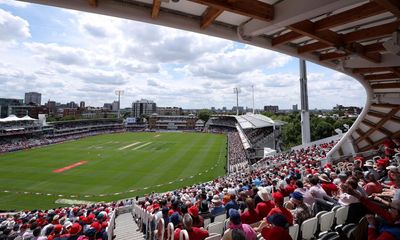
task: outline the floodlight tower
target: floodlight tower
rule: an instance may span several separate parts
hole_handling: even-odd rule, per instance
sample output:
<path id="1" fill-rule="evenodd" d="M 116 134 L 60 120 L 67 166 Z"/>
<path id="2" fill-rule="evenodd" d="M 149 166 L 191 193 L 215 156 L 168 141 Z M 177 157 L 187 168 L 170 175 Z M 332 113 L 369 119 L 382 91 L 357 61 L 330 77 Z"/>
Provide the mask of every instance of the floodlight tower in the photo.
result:
<path id="1" fill-rule="evenodd" d="M 253 106 L 252 113 L 255 114 L 255 107 L 254 92 L 254 84 L 252 84 L 252 101 L 253 105 L 252 108 Z"/>
<path id="2" fill-rule="evenodd" d="M 239 108 L 238 99 L 238 95 L 240 92 L 240 88 L 236 87 L 234 88 L 233 89 L 233 90 L 236 95 L 237 105 L 236 104 L 237 109 L 236 107 L 237 115 L 239 115 Z"/>
<path id="3" fill-rule="evenodd" d="M 301 59 L 299 59 L 300 73 L 300 83 L 301 105 L 301 121 L 302 139 L 302 143 L 303 145 L 310 142 L 311 141 L 310 132 L 310 124 L 309 113 L 308 98 L 307 81 L 306 64 L 305 60 Z"/>
<path id="4" fill-rule="evenodd" d="M 117 115 L 119 119 L 120 117 L 120 99 L 121 95 L 124 95 L 124 90 L 115 90 L 115 94 L 118 95 L 118 113 Z"/>

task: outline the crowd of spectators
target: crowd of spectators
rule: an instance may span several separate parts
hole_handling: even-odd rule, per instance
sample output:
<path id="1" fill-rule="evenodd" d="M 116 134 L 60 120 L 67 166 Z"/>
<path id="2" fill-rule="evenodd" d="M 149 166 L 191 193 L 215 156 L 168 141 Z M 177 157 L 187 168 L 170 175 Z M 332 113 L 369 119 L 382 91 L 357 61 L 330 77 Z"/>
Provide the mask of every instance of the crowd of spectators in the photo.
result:
<path id="1" fill-rule="evenodd" d="M 248 161 L 245 150 L 243 146 L 242 140 L 241 140 L 239 135 L 238 132 L 230 132 L 228 134 L 229 163 L 229 166 L 231 170 L 236 170 L 241 169 L 245 166 L 247 165 Z"/>
<path id="2" fill-rule="evenodd" d="M 93 240 L 108 240 L 107 228 L 112 215 L 117 207 L 125 204 L 127 202 L 117 203 L 101 203 L 68 207 L 62 207 L 44 211 L 40 210 L 24 211 L 11 215 L 0 216 L 0 239 L 3 240 Z"/>
<path id="3" fill-rule="evenodd" d="M 266 128 L 248 129 L 244 129 L 244 132 L 249 140 L 252 144 L 255 144 L 267 137 L 271 135 L 274 131 L 273 127 L 264 127 Z M 273 138 L 272 139 L 273 141 Z"/>
<path id="4" fill-rule="evenodd" d="M 233 173 L 210 182 L 197 185 L 162 194 L 152 194 L 139 203 L 142 207 L 155 214 L 156 218 L 163 218 L 166 226 L 171 221 L 178 230 L 187 229 L 192 239 L 204 239 L 207 234 L 204 228 L 204 220 L 209 218 L 211 222 L 220 215 L 224 215 L 230 218 L 230 224 L 222 239 L 233 239 L 232 234 L 237 239 L 254 239 L 255 233 L 260 233 L 266 239 L 291 239 L 288 233 L 288 227 L 294 224 L 301 224 L 321 211 L 329 211 L 335 206 L 349 206 L 348 218 L 346 223 L 356 223 L 360 231 L 359 235 L 368 235 L 368 239 L 391 240 L 400 237 L 400 154 L 394 155 L 398 150 L 389 151 L 387 146 L 374 160 L 360 157 L 351 160 L 346 160 L 337 165 L 327 164 L 321 165 L 321 160 L 335 144 L 334 142 L 289 152 L 266 158 L 255 169 Z M 386 145 L 393 149 L 399 149 L 391 140 Z"/>
<path id="5" fill-rule="evenodd" d="M 9 137 L 0 139 L 0 153 L 4 153 L 22 150 L 37 147 L 73 140 L 95 135 L 111 133 L 119 132 L 122 130 L 101 130 L 97 131 L 92 131 L 83 133 L 69 134 L 64 136 L 54 137 L 25 137 L 27 136 L 21 137 Z"/>

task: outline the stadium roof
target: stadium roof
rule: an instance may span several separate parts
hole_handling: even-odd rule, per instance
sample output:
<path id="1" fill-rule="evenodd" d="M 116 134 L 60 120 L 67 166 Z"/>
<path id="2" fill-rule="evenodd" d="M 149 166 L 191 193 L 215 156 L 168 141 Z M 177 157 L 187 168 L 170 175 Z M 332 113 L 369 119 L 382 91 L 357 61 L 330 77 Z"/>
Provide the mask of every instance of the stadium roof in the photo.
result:
<path id="1" fill-rule="evenodd" d="M 23 116 L 25 117 L 20 118 L 14 115 L 11 115 L 5 118 L 0 119 L 0 123 L 3 122 L 8 122 L 25 121 L 34 121 L 38 119 L 35 119 L 28 116 Z"/>
<path id="2" fill-rule="evenodd" d="M 330 153 L 345 154 L 368 150 L 380 144 L 388 137 L 400 137 L 400 32 L 400 1 L 396 0 L 230 0 L 56 0 L 25 0 L 25 1 L 102 14 L 177 28 L 232 40 L 269 49 L 304 59 L 349 75 L 358 80 L 366 90 L 367 100 L 362 113 L 352 127 Z"/>
<path id="3" fill-rule="evenodd" d="M 239 124 L 242 128 L 243 129 L 258 128 L 269 127 L 277 125 L 283 125 L 283 122 L 279 121 L 275 121 L 270 118 L 260 114 L 256 114 L 248 113 L 245 115 L 234 116 Z"/>

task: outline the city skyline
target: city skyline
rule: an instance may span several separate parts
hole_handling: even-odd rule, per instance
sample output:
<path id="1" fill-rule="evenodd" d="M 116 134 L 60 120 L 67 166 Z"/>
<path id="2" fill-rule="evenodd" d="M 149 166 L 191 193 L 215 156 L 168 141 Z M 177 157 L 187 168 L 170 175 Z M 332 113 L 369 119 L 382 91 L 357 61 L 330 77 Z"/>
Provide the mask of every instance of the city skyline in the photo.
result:
<path id="1" fill-rule="evenodd" d="M 124 90 L 125 94 L 121 99 L 121 108 L 129 107 L 133 101 L 143 98 L 153 100 L 163 106 L 178 106 L 184 108 L 205 108 L 229 106 L 235 106 L 236 98 L 232 91 L 233 87 L 240 87 L 239 106 L 252 106 L 252 84 L 255 90 L 255 108 L 262 109 L 264 105 L 277 105 L 284 109 L 291 109 L 293 104 L 300 104 L 298 62 L 296 58 L 271 51 L 213 37 L 142 23 L 110 17 L 20 2 L 0 0 L 0 19 L 5 23 L 0 26 L 0 43 L 4 46 L 0 51 L 0 57 L 4 60 L 0 64 L 0 87 L 6 90 L 1 97 L 14 98 L 21 98 L 24 92 L 41 92 L 43 103 L 50 99 L 58 102 L 85 101 L 86 105 L 96 106 L 117 100 L 114 91 L 118 89 Z M 308 63 L 308 80 L 310 109 L 329 109 L 340 103 L 347 105 L 364 106 L 365 92 L 359 83 L 346 75 Z"/>

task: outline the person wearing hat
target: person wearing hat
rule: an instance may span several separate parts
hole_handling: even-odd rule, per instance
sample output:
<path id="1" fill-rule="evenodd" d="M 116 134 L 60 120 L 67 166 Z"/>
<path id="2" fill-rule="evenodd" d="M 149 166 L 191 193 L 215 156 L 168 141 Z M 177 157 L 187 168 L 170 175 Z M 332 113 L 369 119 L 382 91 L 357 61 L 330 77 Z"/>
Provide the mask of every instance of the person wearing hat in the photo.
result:
<path id="1" fill-rule="evenodd" d="M 198 227 L 199 228 L 204 227 L 204 219 L 203 217 L 199 215 L 199 209 L 195 206 L 190 206 L 192 207 L 188 208 L 188 212 L 192 218 L 193 222 L 192 226 L 194 227 Z"/>
<path id="2" fill-rule="evenodd" d="M 241 222 L 241 220 L 240 213 L 235 209 L 230 209 L 229 212 L 229 223 L 228 228 L 224 233 L 222 237 L 222 240 L 233 240 L 235 236 L 235 235 L 239 234 L 241 236 L 245 236 L 243 237 L 247 240 L 256 240 L 257 238 L 256 232 L 252 229 L 250 225 Z"/>
<path id="3" fill-rule="evenodd" d="M 190 214 L 184 214 L 183 219 L 183 223 L 182 227 L 175 229 L 174 236 L 174 240 L 179 240 L 180 238 L 180 236 L 179 236 L 182 229 L 184 229 L 188 232 L 189 238 L 191 240 L 202 240 L 208 237 L 209 235 L 208 231 L 193 226 L 193 220 Z"/>
<path id="4" fill-rule="evenodd" d="M 212 216 L 211 221 L 212 222 L 213 222 L 215 217 L 220 215 L 225 214 L 225 209 L 223 205 L 222 201 L 219 196 L 220 195 L 214 195 L 212 201 L 212 207 L 211 212 L 210 210 Z"/>
<path id="5" fill-rule="evenodd" d="M 300 225 L 306 220 L 312 217 L 313 216 L 312 214 L 311 207 L 303 202 L 303 195 L 299 192 L 294 192 L 291 196 L 290 201 L 295 205 L 295 209 L 292 212 L 294 218 L 294 222 Z"/>
<path id="6" fill-rule="evenodd" d="M 374 193 L 381 193 L 383 189 L 382 185 L 379 183 L 372 172 L 366 172 L 365 175 L 365 181 L 367 182 L 363 187 L 368 196 L 369 196 Z"/>
<path id="7" fill-rule="evenodd" d="M 257 232 L 261 232 L 261 234 L 264 239 L 273 240 L 292 240 L 292 239 L 289 233 L 289 224 L 286 219 L 282 214 L 273 214 L 267 218 L 267 221 L 263 221 L 256 229 Z"/>
<path id="8" fill-rule="evenodd" d="M 337 194 L 338 190 L 338 188 L 335 184 L 331 182 L 331 180 L 326 174 L 322 174 L 318 176 L 318 177 L 321 182 L 321 186 L 330 197 L 331 197 Z"/>
<path id="9" fill-rule="evenodd" d="M 273 195 L 275 206 L 269 213 L 267 217 L 271 216 L 275 214 L 281 214 L 285 217 L 287 222 L 291 225 L 293 225 L 293 216 L 289 210 L 284 207 L 283 208 L 284 199 L 283 195 L 279 192 L 275 192 Z"/>
<path id="10" fill-rule="evenodd" d="M 236 195 L 232 194 L 228 194 L 228 195 L 230 199 L 231 200 L 227 202 L 225 206 L 226 216 L 226 218 L 229 218 L 229 210 L 233 208 L 234 209 L 238 210 L 239 208 L 239 206 L 236 200 Z"/>
<path id="11" fill-rule="evenodd" d="M 374 165 L 375 165 L 373 160 L 367 160 L 365 164 L 364 163 L 364 168 L 366 168 L 366 171 L 364 173 L 368 172 L 372 172 L 375 177 L 376 180 L 379 180 L 380 178 L 380 176 L 378 172 L 374 169 Z"/>

